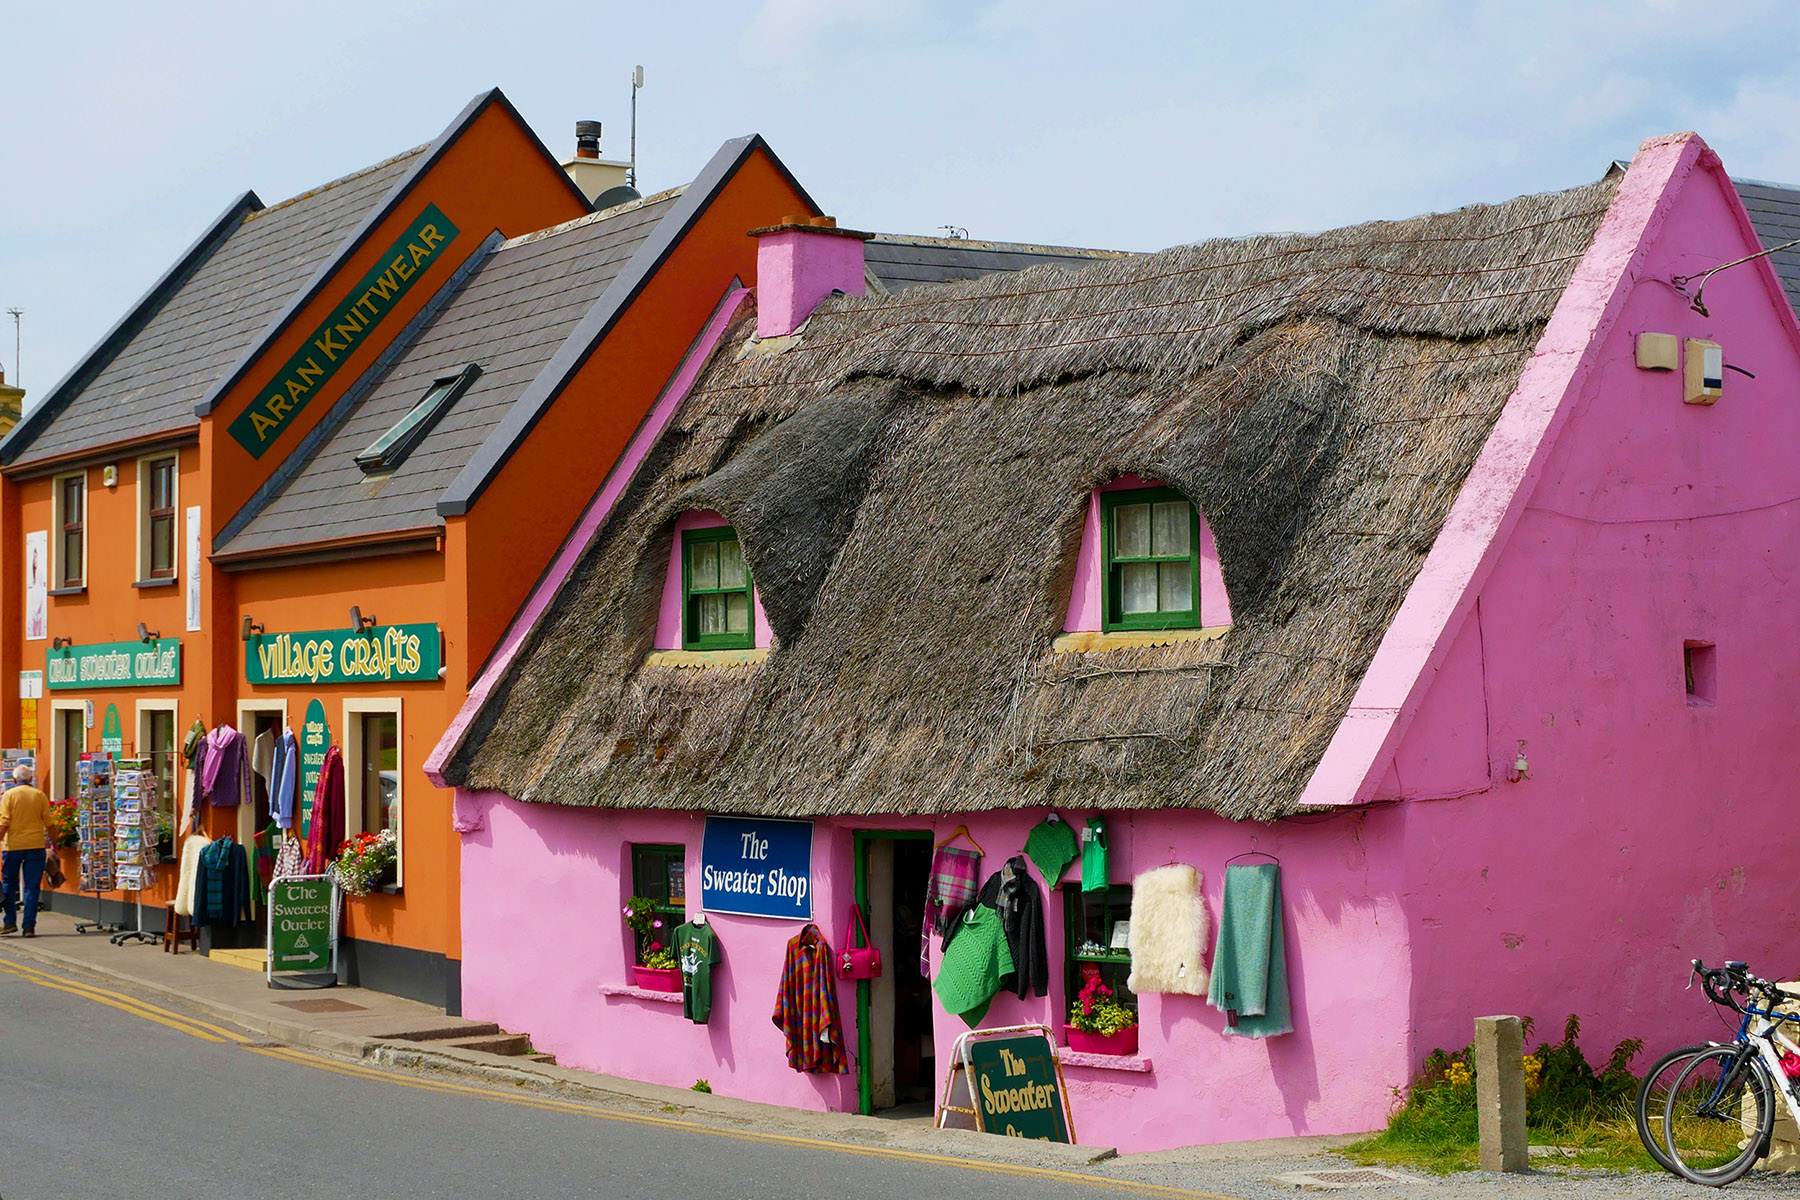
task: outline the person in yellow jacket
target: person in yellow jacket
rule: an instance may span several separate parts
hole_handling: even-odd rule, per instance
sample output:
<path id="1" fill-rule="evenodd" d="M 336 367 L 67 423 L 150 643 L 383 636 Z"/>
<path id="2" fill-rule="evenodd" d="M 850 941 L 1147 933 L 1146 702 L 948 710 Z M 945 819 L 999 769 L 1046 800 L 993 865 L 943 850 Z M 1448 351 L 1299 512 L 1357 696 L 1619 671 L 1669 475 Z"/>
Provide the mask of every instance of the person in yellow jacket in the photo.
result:
<path id="1" fill-rule="evenodd" d="M 35 774 L 32 767 L 20 764 L 14 771 L 15 785 L 0 796 L 0 878 L 4 884 L 3 922 L 0 926 L 0 936 L 21 933 L 25 937 L 34 937 L 40 887 L 51 837 L 48 820 L 51 803 L 45 793 L 33 786 Z M 23 882 L 23 910 L 22 927 L 16 923 Z"/>

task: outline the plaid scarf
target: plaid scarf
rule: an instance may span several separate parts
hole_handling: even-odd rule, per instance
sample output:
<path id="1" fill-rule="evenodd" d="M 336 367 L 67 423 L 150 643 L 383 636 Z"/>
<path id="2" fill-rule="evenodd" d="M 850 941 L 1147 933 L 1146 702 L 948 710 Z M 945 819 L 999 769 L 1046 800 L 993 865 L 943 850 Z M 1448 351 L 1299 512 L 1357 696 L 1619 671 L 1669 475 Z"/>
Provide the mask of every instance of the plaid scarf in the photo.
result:
<path id="1" fill-rule="evenodd" d="M 935 850 L 928 887 L 921 938 L 921 977 L 929 978 L 929 937 L 934 930 L 941 935 L 949 934 L 956 921 L 977 895 L 981 858 L 980 851 L 941 845 Z"/>
<path id="2" fill-rule="evenodd" d="M 837 1003 L 831 950 L 816 925 L 809 924 L 788 943 L 772 1022 L 785 1034 L 787 1060 L 794 1070 L 815 1073 L 844 1073 L 848 1069 L 843 1030 Z"/>

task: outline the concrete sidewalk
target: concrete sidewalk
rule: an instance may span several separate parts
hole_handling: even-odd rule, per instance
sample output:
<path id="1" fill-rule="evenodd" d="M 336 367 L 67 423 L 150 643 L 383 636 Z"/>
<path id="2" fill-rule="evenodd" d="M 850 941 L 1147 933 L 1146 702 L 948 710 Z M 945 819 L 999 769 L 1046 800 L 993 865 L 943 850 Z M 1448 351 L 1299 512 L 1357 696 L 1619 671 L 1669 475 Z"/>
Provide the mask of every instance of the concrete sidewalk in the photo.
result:
<path id="1" fill-rule="evenodd" d="M 428 1005 L 361 988 L 337 987 L 306 991 L 270 988 L 261 974 L 188 951 L 175 956 L 144 942 L 113 946 L 105 933 L 76 934 L 77 917 L 51 911 L 41 914 L 35 939 L 0 938 L 0 957 L 58 968 L 128 993 L 186 1009 L 252 1034 L 293 1046 L 404 1069 L 535 1090 L 620 1111 L 678 1115 L 700 1123 L 1011 1164 L 1067 1169 L 1109 1160 L 1161 1164 L 1287 1159 L 1324 1153 L 1354 1139 L 1346 1137 L 1299 1138 L 1118 1157 L 1112 1147 L 1056 1144 L 934 1128 L 928 1116 L 903 1119 L 805 1111 L 650 1084 L 446 1044 L 445 1039 L 495 1028 L 453 1017 Z"/>

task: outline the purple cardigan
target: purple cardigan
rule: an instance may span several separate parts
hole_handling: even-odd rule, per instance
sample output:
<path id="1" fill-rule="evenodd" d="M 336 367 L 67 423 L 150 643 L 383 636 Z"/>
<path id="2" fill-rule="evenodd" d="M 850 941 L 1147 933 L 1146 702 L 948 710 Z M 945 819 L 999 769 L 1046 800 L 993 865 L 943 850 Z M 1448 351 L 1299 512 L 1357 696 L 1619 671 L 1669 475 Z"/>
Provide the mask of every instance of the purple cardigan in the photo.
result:
<path id="1" fill-rule="evenodd" d="M 199 782 L 201 791 L 214 807 L 236 806 L 242 801 L 241 786 L 246 745 L 244 736 L 228 725 L 220 725 L 206 735 Z"/>

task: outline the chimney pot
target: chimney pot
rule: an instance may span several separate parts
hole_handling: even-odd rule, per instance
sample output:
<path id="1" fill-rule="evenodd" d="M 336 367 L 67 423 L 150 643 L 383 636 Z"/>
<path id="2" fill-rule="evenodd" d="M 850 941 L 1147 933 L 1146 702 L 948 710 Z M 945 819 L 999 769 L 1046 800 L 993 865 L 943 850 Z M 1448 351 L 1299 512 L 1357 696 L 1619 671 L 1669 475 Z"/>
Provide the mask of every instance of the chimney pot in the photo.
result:
<path id="1" fill-rule="evenodd" d="M 576 156 L 580 158 L 597 159 L 599 155 L 602 132 L 602 122 L 594 120 L 580 120 L 575 123 L 576 143 Z"/>
<path id="2" fill-rule="evenodd" d="M 831 228 L 836 228 L 836 223 L 835 217 L 822 215 L 810 218 L 808 224 L 818 227 Z"/>
<path id="3" fill-rule="evenodd" d="M 793 333 L 825 298 L 837 292 L 858 297 L 866 292 L 865 242 L 874 235 L 837 228 L 834 218 L 789 215 L 777 225 L 749 231 L 757 240 L 756 292 L 758 338 L 784 336 Z"/>

